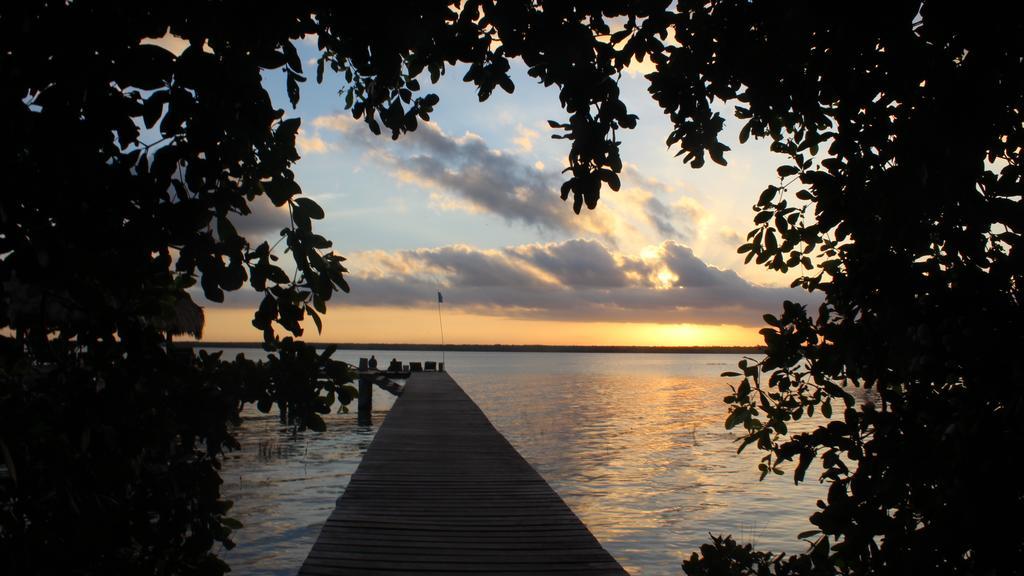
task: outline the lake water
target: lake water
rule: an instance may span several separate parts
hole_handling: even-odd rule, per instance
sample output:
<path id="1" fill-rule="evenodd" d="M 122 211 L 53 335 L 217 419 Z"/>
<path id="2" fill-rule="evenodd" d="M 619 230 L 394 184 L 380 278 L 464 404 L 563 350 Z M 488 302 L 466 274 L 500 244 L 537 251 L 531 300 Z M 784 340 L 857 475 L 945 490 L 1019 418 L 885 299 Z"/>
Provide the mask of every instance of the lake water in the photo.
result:
<path id="1" fill-rule="evenodd" d="M 733 369 L 742 356 L 713 354 L 618 354 L 446 352 L 447 369 L 495 425 L 553 487 L 615 558 L 633 575 L 681 574 L 680 562 L 708 540 L 708 533 L 729 534 L 766 550 L 800 552 L 808 547 L 795 536 L 811 527 L 807 519 L 826 492 L 813 469 L 807 473 L 808 482 L 795 488 L 790 475 L 759 480 L 756 466 L 761 454 L 752 447 L 737 456 L 734 431 L 724 430 L 729 379 L 719 377 L 720 372 Z M 236 502 L 231 514 L 246 525 L 234 534 L 238 547 L 220 554 L 240 574 L 295 574 L 395 398 L 375 387 L 373 426 L 358 426 L 354 412 L 329 416 L 327 432 L 292 434 L 273 417 L 250 412 L 238 435 L 243 449 L 228 456 L 223 469 L 225 497 Z M 383 365 L 394 356 L 403 361 L 440 360 L 440 353 L 412 351 L 339 351 L 333 357 L 351 362 L 374 353 Z M 260 350 L 245 350 L 248 358 L 264 356 Z"/>

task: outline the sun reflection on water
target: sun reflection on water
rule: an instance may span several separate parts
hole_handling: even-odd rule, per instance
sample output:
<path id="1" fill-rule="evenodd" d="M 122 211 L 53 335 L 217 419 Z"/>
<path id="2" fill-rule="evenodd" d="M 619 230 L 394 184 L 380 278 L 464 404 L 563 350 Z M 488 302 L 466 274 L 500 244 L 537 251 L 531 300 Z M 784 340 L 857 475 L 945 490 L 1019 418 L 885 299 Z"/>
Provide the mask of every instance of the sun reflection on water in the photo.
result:
<path id="1" fill-rule="evenodd" d="M 453 368 L 456 378 L 495 424 L 548 481 L 614 556 L 633 574 L 681 573 L 679 563 L 708 540 L 708 533 L 726 533 L 775 551 L 801 552 L 807 546 L 795 536 L 810 527 L 807 519 L 824 489 L 814 481 L 795 488 L 789 478 L 770 478 L 758 483 L 756 465 L 760 455 L 752 448 L 737 457 L 735 435 L 724 428 L 728 382 L 718 375 L 736 363 L 740 357 L 711 355 L 533 355 L 500 374 L 481 367 Z"/>
<path id="2" fill-rule="evenodd" d="M 735 366 L 739 355 L 493 353 L 448 353 L 448 369 L 497 427 L 556 490 L 610 552 L 634 575 L 681 574 L 680 562 L 708 540 L 708 533 L 727 533 L 768 550 L 796 552 L 807 548 L 795 536 L 810 527 L 807 518 L 824 492 L 814 469 L 808 471 L 809 482 L 794 488 L 790 477 L 770 477 L 758 483 L 756 465 L 760 455 L 752 447 L 737 457 L 734 432 L 724 430 L 728 381 L 718 374 Z M 327 433 L 292 436 L 268 416 L 255 416 L 240 434 L 244 449 L 224 464 L 225 494 L 238 502 L 232 513 L 247 525 L 238 534 L 239 548 L 224 555 L 237 572 L 247 574 L 293 574 L 301 564 L 391 402 L 387 393 L 375 392 L 375 427 L 358 427 L 353 414 L 332 416 Z M 383 351 L 339 351 L 336 358 L 351 361 L 374 353 L 379 358 L 434 359 L 426 353 Z"/>

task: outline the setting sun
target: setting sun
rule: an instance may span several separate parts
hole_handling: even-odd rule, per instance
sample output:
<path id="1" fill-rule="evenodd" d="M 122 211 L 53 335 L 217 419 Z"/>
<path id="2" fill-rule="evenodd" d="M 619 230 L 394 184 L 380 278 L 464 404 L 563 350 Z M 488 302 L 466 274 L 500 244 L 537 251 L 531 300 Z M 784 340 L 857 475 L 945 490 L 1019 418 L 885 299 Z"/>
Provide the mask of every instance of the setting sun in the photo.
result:
<path id="1" fill-rule="evenodd" d="M 667 324 L 644 323 L 570 322 L 530 320 L 444 310 L 442 315 L 446 343 L 451 344 L 475 344 L 617 346 L 751 346 L 761 343 L 756 329 L 733 325 Z M 440 344 L 440 331 L 437 310 L 412 310 L 396 308 L 332 307 L 324 318 L 324 332 L 318 335 L 312 320 L 304 323 L 303 339 L 313 342 Z M 251 325 L 252 311 L 235 308 L 211 308 L 206 309 L 207 321 L 203 340 L 214 342 L 257 342 L 263 335 Z"/>

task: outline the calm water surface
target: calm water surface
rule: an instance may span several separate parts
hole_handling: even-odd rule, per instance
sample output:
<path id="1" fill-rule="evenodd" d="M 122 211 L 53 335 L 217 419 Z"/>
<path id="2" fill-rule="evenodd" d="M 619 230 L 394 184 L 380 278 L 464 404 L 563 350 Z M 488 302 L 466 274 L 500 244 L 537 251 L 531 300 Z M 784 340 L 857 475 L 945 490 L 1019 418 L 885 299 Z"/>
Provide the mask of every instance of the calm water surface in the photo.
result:
<path id="1" fill-rule="evenodd" d="M 679 564 L 708 539 L 708 533 L 731 533 L 738 539 L 773 551 L 800 552 L 807 548 L 795 535 L 810 528 L 807 518 L 825 492 L 813 470 L 806 475 L 811 482 L 795 488 L 789 476 L 758 481 L 756 449 L 736 455 L 735 433 L 723 429 L 728 381 L 718 374 L 734 368 L 741 356 L 686 354 L 608 354 L 447 352 L 448 371 L 526 459 L 542 474 L 615 558 L 633 575 L 682 574 Z M 273 417 L 252 412 L 238 435 L 243 449 L 228 456 L 223 471 L 225 497 L 236 501 L 232 514 L 246 525 L 234 534 L 238 547 L 220 554 L 240 574 L 295 574 L 394 399 L 384 390 L 374 389 L 374 426 L 358 426 L 353 413 L 330 416 L 326 433 L 292 434 Z M 439 352 L 381 351 L 338 351 L 334 358 L 351 362 L 374 353 L 383 364 L 394 356 L 406 362 L 438 359 Z M 260 350 L 248 350 L 247 357 L 264 356 Z"/>

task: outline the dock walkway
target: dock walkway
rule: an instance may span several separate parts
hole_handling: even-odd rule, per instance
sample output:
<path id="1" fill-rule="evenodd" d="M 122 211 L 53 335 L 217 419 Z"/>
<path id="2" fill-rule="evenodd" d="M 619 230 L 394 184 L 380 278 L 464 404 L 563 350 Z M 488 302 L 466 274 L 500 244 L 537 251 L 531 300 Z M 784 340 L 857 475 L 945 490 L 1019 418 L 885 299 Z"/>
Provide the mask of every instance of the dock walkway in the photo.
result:
<path id="1" fill-rule="evenodd" d="M 414 574 L 420 576 L 448 574 L 559 575 L 626 575 L 625 571 L 535 470 L 493 426 L 479 408 L 447 373 L 439 372 L 415 372 L 382 425 L 299 572 L 302 576 Z"/>

